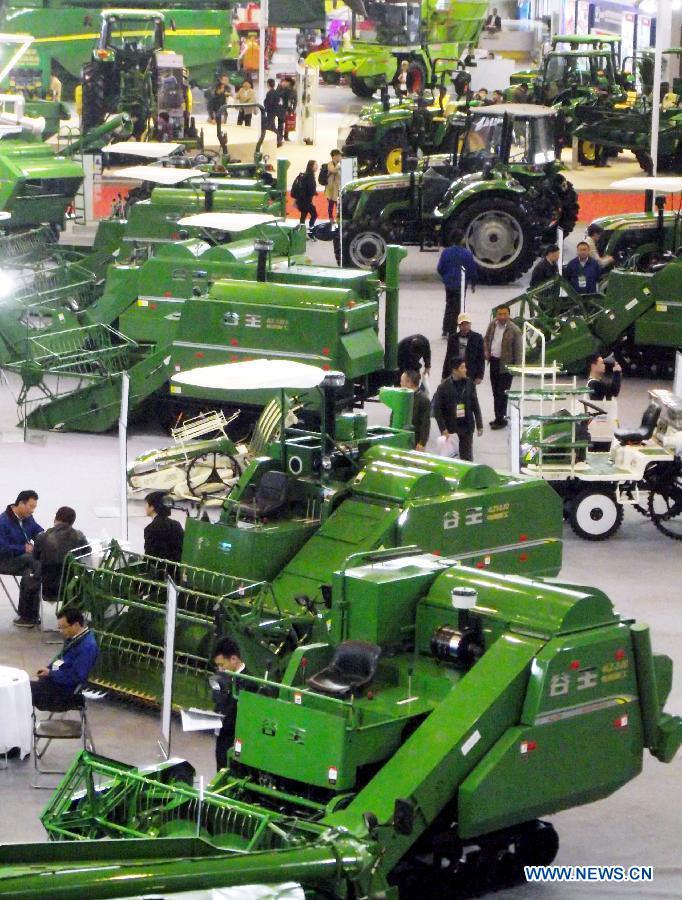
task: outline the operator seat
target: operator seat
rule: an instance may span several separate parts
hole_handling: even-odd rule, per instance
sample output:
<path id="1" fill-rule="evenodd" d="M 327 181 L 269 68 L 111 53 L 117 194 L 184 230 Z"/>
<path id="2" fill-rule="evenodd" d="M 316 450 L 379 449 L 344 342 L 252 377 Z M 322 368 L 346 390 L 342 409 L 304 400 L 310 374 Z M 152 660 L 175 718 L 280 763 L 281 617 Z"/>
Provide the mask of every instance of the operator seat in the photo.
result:
<path id="1" fill-rule="evenodd" d="M 248 499 L 239 502 L 238 509 L 240 517 L 251 519 L 270 517 L 277 514 L 286 504 L 288 497 L 288 479 L 285 473 L 274 470 L 265 472 L 254 491 Z"/>
<path id="2" fill-rule="evenodd" d="M 645 410 L 639 427 L 635 429 L 619 428 L 614 430 L 614 436 L 621 445 L 633 444 L 638 445 L 651 438 L 658 421 L 662 409 L 654 403 L 650 403 Z"/>
<path id="3" fill-rule="evenodd" d="M 352 695 L 357 694 L 371 682 L 376 674 L 378 659 L 381 653 L 381 648 L 374 644 L 359 640 L 348 640 L 341 643 L 336 649 L 330 665 L 306 680 L 307 684 L 313 691 L 339 699 L 345 699 Z"/>

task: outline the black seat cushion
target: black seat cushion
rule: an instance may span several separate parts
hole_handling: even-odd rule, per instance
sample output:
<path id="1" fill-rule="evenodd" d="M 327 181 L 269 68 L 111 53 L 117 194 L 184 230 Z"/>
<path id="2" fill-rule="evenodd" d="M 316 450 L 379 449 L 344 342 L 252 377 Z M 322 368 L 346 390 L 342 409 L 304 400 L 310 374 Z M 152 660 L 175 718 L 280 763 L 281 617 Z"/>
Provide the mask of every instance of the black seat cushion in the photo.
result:
<path id="1" fill-rule="evenodd" d="M 372 681 L 376 673 L 378 660 L 381 653 L 381 648 L 371 643 L 357 640 L 350 640 L 342 643 L 337 647 L 330 665 L 309 678 L 306 683 L 313 691 L 341 699 L 360 692 Z"/>
<path id="2" fill-rule="evenodd" d="M 249 518 L 260 518 L 274 515 L 282 509 L 286 503 L 288 496 L 288 479 L 285 473 L 273 470 L 264 473 L 254 492 L 251 500 L 239 504 L 240 515 Z"/>
<path id="3" fill-rule="evenodd" d="M 614 435 L 621 445 L 632 444 L 640 444 L 647 440 L 652 436 L 658 421 L 661 411 L 660 407 L 653 403 L 650 403 L 643 414 L 641 423 L 639 427 L 634 429 L 624 428 L 619 428 L 614 430 Z"/>

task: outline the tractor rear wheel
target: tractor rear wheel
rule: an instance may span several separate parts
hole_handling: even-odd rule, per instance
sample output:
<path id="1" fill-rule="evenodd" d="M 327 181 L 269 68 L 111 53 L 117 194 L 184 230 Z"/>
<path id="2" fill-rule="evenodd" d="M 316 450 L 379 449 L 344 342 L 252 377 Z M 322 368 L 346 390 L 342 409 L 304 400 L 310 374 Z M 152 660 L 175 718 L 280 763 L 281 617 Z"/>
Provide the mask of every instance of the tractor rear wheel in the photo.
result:
<path id="1" fill-rule="evenodd" d="M 512 200 L 499 195 L 486 195 L 468 202 L 453 215 L 447 227 L 445 245 L 451 245 L 453 232 L 459 229 L 464 233 L 464 243 L 476 258 L 480 283 L 492 285 L 506 284 L 514 281 L 530 268 L 536 256 L 539 242 L 539 233 L 529 211 L 520 200 Z"/>
<path id="2" fill-rule="evenodd" d="M 588 488 L 576 494 L 570 506 L 569 521 L 574 532 L 584 540 L 593 541 L 603 541 L 615 534 L 622 524 L 624 513 L 623 505 L 618 503 L 613 493 L 602 490 Z"/>
<path id="3" fill-rule="evenodd" d="M 425 65 L 419 60 L 415 59 L 409 61 L 407 72 L 407 85 L 408 93 L 419 93 L 425 87 L 427 79 L 427 73 Z"/>
<path id="4" fill-rule="evenodd" d="M 101 63 L 90 61 L 83 66 L 81 73 L 82 95 L 82 106 L 81 117 L 83 133 L 98 126 L 104 122 L 109 111 L 107 107 L 107 73 Z"/>
<path id="5" fill-rule="evenodd" d="M 375 87 L 367 83 L 363 78 L 353 75 L 351 75 L 350 84 L 352 92 L 357 96 L 361 98 L 371 98 L 375 92 Z"/>

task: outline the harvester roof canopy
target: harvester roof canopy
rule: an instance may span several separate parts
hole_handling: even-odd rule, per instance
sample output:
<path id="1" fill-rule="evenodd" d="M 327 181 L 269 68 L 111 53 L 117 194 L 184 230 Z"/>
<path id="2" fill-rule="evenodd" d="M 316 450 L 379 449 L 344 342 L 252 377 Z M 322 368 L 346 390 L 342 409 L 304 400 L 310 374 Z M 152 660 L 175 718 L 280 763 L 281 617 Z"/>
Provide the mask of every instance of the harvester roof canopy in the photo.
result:
<path id="1" fill-rule="evenodd" d="M 682 192 L 682 177 L 668 176 L 636 176 L 628 178 L 622 179 L 612 182 L 609 187 L 614 190 L 621 191 L 652 191 L 660 193 L 678 193 Z"/>
<path id="2" fill-rule="evenodd" d="M 183 144 L 170 142 L 157 142 L 153 141 L 145 142 L 135 142 L 123 141 L 110 144 L 102 149 L 102 153 L 127 155 L 128 156 L 138 156 L 143 158 L 157 160 L 170 156 L 183 148 Z"/>
<path id="3" fill-rule="evenodd" d="M 116 171 L 116 177 L 150 182 L 161 185 L 172 186 L 193 179 L 202 177 L 202 173 L 195 170 L 149 165 L 134 165 Z"/>
<path id="4" fill-rule="evenodd" d="M 173 376 L 172 381 L 176 383 L 223 390 L 304 389 L 311 389 L 321 384 L 327 374 L 322 368 L 293 361 L 268 359 L 262 359 L 243 362 L 221 364 L 190 370 Z"/>
<path id="5" fill-rule="evenodd" d="M 518 103 L 506 103 L 502 104 L 494 104 L 487 106 L 477 107 L 470 110 L 470 115 L 491 116 L 501 116 L 505 114 L 521 118 L 542 118 L 556 115 L 556 111 L 551 107 L 532 104 Z"/>
<path id="6" fill-rule="evenodd" d="M 275 222 L 276 218 L 271 214 L 255 213 L 223 212 L 208 213 L 204 212 L 183 217 L 176 223 L 183 227 L 196 227 L 227 232 L 245 231 L 258 226 Z"/>

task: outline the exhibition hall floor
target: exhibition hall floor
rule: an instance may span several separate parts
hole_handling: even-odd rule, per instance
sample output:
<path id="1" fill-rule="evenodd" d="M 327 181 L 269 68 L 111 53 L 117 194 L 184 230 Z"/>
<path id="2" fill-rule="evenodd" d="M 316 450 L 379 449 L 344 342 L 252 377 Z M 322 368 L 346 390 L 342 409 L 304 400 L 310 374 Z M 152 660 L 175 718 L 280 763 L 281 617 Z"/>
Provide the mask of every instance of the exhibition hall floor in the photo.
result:
<path id="1" fill-rule="evenodd" d="M 559 864 L 638 864 L 655 866 L 655 882 L 646 886 L 528 885 L 502 893 L 509 897 L 682 896 L 682 865 L 680 860 L 682 756 L 664 766 L 646 754 L 643 774 L 611 798 L 552 817 L 560 837 Z M 36 519 L 48 527 L 58 505 L 70 504 L 78 511 L 77 525 L 90 536 L 118 535 L 119 521 L 112 516 L 118 504 L 117 469 L 118 452 L 116 435 L 30 434 L 28 443 L 21 443 L 13 397 L 17 384 L 0 385 L 1 504 L 11 502 L 19 489 L 34 488 L 40 496 Z M 602 588 L 614 600 L 620 613 L 651 624 L 654 649 L 672 655 L 676 668 L 668 711 L 682 712 L 681 546 L 660 534 L 640 515 L 628 510 L 621 532 L 601 545 L 580 541 L 566 525 L 563 579 Z M 132 763 L 149 763 L 158 759 L 159 714 L 107 698 L 88 707 L 98 753 Z M 432 340 L 434 377 L 441 371 L 445 342 L 440 338 L 443 292 L 435 273 L 437 254 L 420 254 L 413 248 L 404 264 L 401 286 L 400 336 L 421 332 Z M 31 789 L 32 762 L 10 759 L 8 770 L 0 770 L 0 841 L 40 841 L 45 838 L 38 817 L 49 793 Z M 12 628 L 12 612 L 3 596 L 0 608 L 0 664 L 22 667 L 31 674 L 53 654 L 54 648 L 43 643 L 43 634 Z M 486 430 L 474 443 L 475 459 L 504 469 L 507 465 L 507 432 L 492 432 L 486 427 L 493 414 L 488 380 L 479 388 Z M 174 721 L 172 753 L 190 760 L 206 779 L 213 775 L 213 748 L 211 734 L 183 734 Z M 478 290 L 467 302 L 476 330 L 483 331 L 494 303 L 519 292 L 520 284 L 507 288 Z M 647 388 L 655 386 L 643 380 L 625 380 L 619 409 L 623 423 L 638 423 L 647 399 Z M 160 432 L 135 430 L 130 434 L 129 457 L 168 441 Z M 130 537 L 133 548 L 141 551 L 144 520 L 140 502 L 130 502 Z M 331 264 L 331 245 L 319 243 L 310 246 L 311 260 Z M 377 404 L 368 405 L 370 421 L 386 421 L 386 411 Z M 53 760 L 68 763 L 72 747 L 53 749 Z"/>

